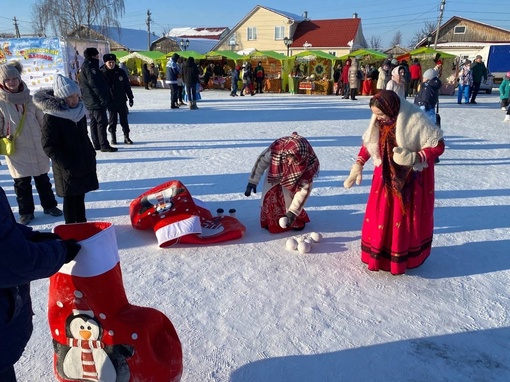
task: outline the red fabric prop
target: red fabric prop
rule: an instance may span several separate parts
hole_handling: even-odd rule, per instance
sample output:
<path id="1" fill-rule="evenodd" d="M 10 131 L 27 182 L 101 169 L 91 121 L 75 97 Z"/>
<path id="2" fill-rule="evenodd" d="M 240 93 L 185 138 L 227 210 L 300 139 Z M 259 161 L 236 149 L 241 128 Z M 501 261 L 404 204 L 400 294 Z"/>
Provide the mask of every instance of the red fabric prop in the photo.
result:
<path id="1" fill-rule="evenodd" d="M 111 223 L 96 222 L 64 225 L 55 227 L 54 232 L 64 239 L 75 238 L 82 246 L 74 261 L 64 265 L 50 280 L 48 311 L 49 325 L 53 339 L 54 351 L 54 370 L 58 381 L 65 382 L 77 381 L 132 382 L 180 381 L 183 369 L 181 344 L 172 323 L 164 314 L 152 308 L 134 306 L 128 303 L 123 284 L 114 227 Z"/>
<path id="2" fill-rule="evenodd" d="M 241 238 L 246 230 L 245 226 L 232 216 L 218 216 L 214 217 L 201 201 L 192 197 L 188 190 L 180 181 L 172 180 L 147 191 L 131 202 L 130 207 L 130 217 L 133 228 L 141 230 L 153 228 L 160 247 L 168 247 L 177 243 L 188 244 L 212 244 Z"/>

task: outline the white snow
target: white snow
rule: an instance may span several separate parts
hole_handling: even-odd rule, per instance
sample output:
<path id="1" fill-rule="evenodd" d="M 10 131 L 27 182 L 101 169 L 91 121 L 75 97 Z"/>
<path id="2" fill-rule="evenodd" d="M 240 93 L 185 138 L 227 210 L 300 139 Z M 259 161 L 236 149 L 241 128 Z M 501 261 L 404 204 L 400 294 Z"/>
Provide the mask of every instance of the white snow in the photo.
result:
<path id="1" fill-rule="evenodd" d="M 362 184 L 346 190 L 342 185 L 357 154 L 370 114 L 367 96 L 352 101 L 333 96 L 270 94 L 232 98 L 227 91 L 205 91 L 198 110 L 170 110 L 169 91 L 134 88 L 135 104 L 129 116 L 134 146 L 119 145 L 119 153 L 97 153 L 100 189 L 86 195 L 88 220 L 109 221 L 115 224 L 125 288 L 131 304 L 158 308 L 172 320 L 182 342 L 184 367 L 183 382 L 438 381 L 510 381 L 510 206 L 510 124 L 504 124 L 497 92 L 478 95 L 478 105 L 457 105 L 455 96 L 441 96 L 441 113 L 447 148 L 436 169 L 435 233 L 432 254 L 424 265 L 401 276 L 369 271 L 360 260 L 360 229 L 371 180 L 372 162 L 367 163 Z M 312 221 L 303 232 L 272 235 L 259 227 L 260 190 L 249 198 L 244 196 L 248 175 L 258 154 L 277 138 L 296 131 L 309 139 L 321 162 L 321 170 L 306 208 Z M 210 246 L 179 245 L 164 249 L 158 248 L 155 233 L 134 230 L 129 223 L 129 202 L 145 191 L 173 178 L 182 181 L 194 196 L 206 202 L 211 210 L 236 208 L 236 216 L 248 229 L 243 239 Z M 34 332 L 21 360 L 16 365 L 19 382 L 54 381 L 52 343 L 47 321 L 48 280 L 33 281 Z M 324 237 L 305 254 L 286 249 L 287 238 L 321 231 Z M 47 231 L 64 220 L 44 215 L 38 206 L 32 227 Z M 4 164 L 0 168 L 0 181 L 17 216 L 12 181 Z"/>

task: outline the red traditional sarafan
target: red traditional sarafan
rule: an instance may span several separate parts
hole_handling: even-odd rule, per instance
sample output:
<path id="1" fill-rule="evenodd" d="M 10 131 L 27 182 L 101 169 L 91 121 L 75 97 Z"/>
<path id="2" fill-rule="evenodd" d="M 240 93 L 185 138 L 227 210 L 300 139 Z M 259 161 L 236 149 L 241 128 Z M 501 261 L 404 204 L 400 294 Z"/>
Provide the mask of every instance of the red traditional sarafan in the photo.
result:
<path id="1" fill-rule="evenodd" d="M 375 106 L 390 118 L 372 119 L 369 131 L 378 133 L 376 146 L 367 147 L 368 142 L 373 142 L 367 133 L 364 137 L 364 144 L 359 153 L 358 161 L 363 164 L 371 157 L 376 156 L 372 183 L 362 228 L 361 247 L 361 259 L 373 271 L 384 270 L 396 275 L 405 273 L 406 269 L 418 267 L 426 260 L 431 251 L 434 223 L 434 160 L 445 151 L 441 133 L 436 127 L 431 125 L 422 111 L 404 100 L 396 100 L 393 92 L 383 92 L 373 97 L 381 101 Z M 413 166 L 403 166 L 394 162 L 394 147 L 403 147 L 416 154 L 418 162 Z"/>

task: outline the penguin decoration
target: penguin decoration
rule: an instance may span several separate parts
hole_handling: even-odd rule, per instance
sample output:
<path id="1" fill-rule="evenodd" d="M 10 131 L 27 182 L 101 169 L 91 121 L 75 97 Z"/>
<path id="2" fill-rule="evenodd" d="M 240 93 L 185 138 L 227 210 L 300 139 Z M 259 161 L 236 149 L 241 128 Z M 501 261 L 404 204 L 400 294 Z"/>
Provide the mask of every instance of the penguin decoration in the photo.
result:
<path id="1" fill-rule="evenodd" d="M 103 329 L 91 310 L 80 310 L 74 309 L 72 314 L 67 317 L 65 326 L 66 330 L 66 345 L 53 340 L 56 360 L 56 371 L 62 380 L 96 381 L 101 382 L 129 382 L 131 374 L 126 359 L 134 355 L 134 348 L 129 345 L 108 345 L 103 342 Z"/>

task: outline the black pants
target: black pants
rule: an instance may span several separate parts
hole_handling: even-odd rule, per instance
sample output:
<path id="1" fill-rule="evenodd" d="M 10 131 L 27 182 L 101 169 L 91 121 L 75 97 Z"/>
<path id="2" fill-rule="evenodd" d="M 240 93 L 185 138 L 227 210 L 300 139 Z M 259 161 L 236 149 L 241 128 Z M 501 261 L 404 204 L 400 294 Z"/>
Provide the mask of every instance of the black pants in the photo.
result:
<path id="1" fill-rule="evenodd" d="M 35 209 L 31 181 L 32 177 L 28 177 L 18 178 L 14 179 L 14 189 L 19 209 L 19 214 L 21 215 L 32 214 Z M 41 174 L 41 175 L 33 177 L 37 191 L 38 192 L 42 207 L 45 209 L 49 209 L 57 206 L 57 202 L 55 198 L 49 178 L 47 174 Z"/>
<path id="2" fill-rule="evenodd" d="M 0 381 L 3 382 L 17 382 L 15 374 L 14 366 L 11 366 L 6 369 L 0 371 Z"/>
<path id="3" fill-rule="evenodd" d="M 257 81 L 256 90 L 257 93 L 262 93 L 263 91 L 263 80 L 265 79 L 261 78 L 257 78 L 256 81 Z"/>
<path id="4" fill-rule="evenodd" d="M 351 100 L 355 100 L 356 98 L 357 92 L 358 94 L 358 89 L 356 88 L 350 88 L 350 94 Z"/>
<path id="5" fill-rule="evenodd" d="M 178 94 L 177 99 L 179 103 L 183 103 L 183 98 L 184 86 L 186 85 L 178 85 Z"/>
<path id="6" fill-rule="evenodd" d="M 106 107 L 101 109 L 95 109 L 89 110 L 90 122 L 90 128 L 91 138 L 93 145 L 95 149 L 102 148 L 107 148 L 110 146 L 107 137 L 107 128 L 108 124 L 107 111 Z"/>
<path id="7" fill-rule="evenodd" d="M 108 110 L 108 132 L 115 136 L 116 132 L 118 119 L 119 120 L 124 136 L 129 136 L 130 130 L 128 120 L 128 109 L 126 104 L 124 102 L 123 106 L 116 106 Z"/>
<path id="8" fill-rule="evenodd" d="M 170 90 L 171 102 L 171 106 L 175 106 L 178 102 L 178 98 L 179 86 L 176 84 L 170 84 Z"/>
<path id="9" fill-rule="evenodd" d="M 473 86 L 470 87 L 470 102 L 474 102 L 476 98 L 480 88 L 481 82 L 473 82 Z"/>
<path id="10" fill-rule="evenodd" d="M 63 211 L 66 224 L 75 223 L 79 223 L 86 222 L 85 201 L 85 194 L 78 195 L 66 196 L 63 199 Z"/>

